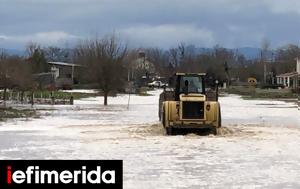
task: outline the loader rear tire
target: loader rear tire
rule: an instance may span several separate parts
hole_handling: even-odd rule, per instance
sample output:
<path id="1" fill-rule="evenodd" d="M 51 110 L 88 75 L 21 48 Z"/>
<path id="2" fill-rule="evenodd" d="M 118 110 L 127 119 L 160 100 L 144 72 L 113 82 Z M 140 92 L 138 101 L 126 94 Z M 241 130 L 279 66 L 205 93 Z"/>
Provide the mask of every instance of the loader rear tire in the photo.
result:
<path id="1" fill-rule="evenodd" d="M 166 130 L 166 134 L 169 135 L 173 135 L 173 131 L 172 127 L 167 127 Z"/>

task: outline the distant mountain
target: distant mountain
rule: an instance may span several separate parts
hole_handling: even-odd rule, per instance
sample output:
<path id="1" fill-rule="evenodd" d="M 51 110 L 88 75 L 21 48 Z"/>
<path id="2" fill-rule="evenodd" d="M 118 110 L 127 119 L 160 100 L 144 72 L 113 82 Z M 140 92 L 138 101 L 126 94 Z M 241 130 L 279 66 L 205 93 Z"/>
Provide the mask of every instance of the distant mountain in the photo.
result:
<path id="1" fill-rule="evenodd" d="M 0 47 L 1 50 L 5 50 L 3 51 L 5 52 L 9 55 L 26 56 L 25 55 L 25 50 L 13 49 L 2 49 Z"/>
<path id="2" fill-rule="evenodd" d="M 230 48 L 227 50 L 232 50 L 234 53 L 238 53 L 242 55 L 247 59 L 249 60 L 254 59 L 260 58 L 261 54 L 261 50 L 260 48 L 250 47 L 242 47 L 240 48 Z M 214 49 L 212 48 L 197 48 L 196 52 L 199 53 L 203 54 L 204 53 L 209 53 L 213 52 Z M 268 50 L 267 57 L 270 59 L 272 55 L 273 50 L 270 50 L 269 52 Z"/>
<path id="3" fill-rule="evenodd" d="M 244 55 L 246 59 L 254 59 L 259 58 L 261 53 L 261 49 L 259 48 L 247 47 L 243 47 L 241 48 L 231 49 L 235 52 L 239 52 L 237 53 Z"/>
<path id="4" fill-rule="evenodd" d="M 234 52 L 235 53 L 241 54 L 241 55 L 245 56 L 246 59 L 256 59 L 260 57 L 261 50 L 260 48 L 248 47 L 242 47 L 240 48 L 228 48 L 228 50 L 230 50 Z M 214 49 L 215 48 L 203 48 L 199 47 L 199 48 L 192 45 L 188 46 L 187 46 L 186 50 L 191 53 L 194 54 L 198 54 L 213 53 Z M 271 50 L 270 52 L 272 52 Z M 269 56 L 268 54 L 267 56 Z"/>

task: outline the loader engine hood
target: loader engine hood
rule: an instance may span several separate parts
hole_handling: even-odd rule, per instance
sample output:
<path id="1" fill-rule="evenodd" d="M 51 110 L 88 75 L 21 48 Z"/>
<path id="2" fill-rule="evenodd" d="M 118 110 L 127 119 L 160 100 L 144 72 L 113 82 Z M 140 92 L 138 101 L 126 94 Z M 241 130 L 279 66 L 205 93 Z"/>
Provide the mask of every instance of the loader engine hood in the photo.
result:
<path id="1" fill-rule="evenodd" d="M 190 94 L 184 95 L 186 94 L 181 94 L 180 97 L 180 101 L 206 101 L 206 96 L 202 94 Z"/>

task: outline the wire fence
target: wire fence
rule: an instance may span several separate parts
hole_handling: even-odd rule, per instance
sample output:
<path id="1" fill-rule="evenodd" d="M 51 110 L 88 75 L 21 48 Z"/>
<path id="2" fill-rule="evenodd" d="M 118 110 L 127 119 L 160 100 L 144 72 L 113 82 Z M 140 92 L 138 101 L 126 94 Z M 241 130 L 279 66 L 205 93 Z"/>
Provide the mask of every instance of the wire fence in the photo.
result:
<path id="1" fill-rule="evenodd" d="M 63 94 L 65 93 L 60 94 L 56 94 L 49 92 L 26 92 L 12 91 L 8 91 L 4 98 L 4 94 L 2 91 L 1 96 L 0 104 L 4 104 L 4 103 L 8 102 L 11 104 L 36 104 L 55 105 L 73 105 L 74 103 L 74 97 L 70 94 Z"/>

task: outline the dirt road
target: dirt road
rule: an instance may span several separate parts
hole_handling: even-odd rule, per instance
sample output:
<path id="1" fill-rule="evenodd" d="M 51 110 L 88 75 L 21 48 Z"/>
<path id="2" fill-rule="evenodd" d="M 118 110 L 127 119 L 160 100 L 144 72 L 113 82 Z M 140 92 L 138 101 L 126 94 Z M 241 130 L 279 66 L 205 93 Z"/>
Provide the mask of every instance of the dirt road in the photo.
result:
<path id="1" fill-rule="evenodd" d="M 222 136 L 200 136 L 192 134 L 181 136 L 166 136 L 158 120 L 157 113 L 158 91 L 154 91 L 152 96 L 132 96 L 129 109 L 127 109 L 128 96 L 124 95 L 109 99 L 110 106 L 106 107 L 101 105 L 102 97 L 84 99 L 75 102 L 75 106 L 60 106 L 56 107 L 46 106 L 39 107 L 42 115 L 41 119 L 23 120 L 15 120 L 4 123 L 0 127 L 0 159 L 6 159 L 106 159 L 124 159 L 124 188 L 209 188 L 300 188 L 300 113 L 297 109 L 295 104 L 277 101 L 244 100 L 237 96 L 221 97 L 223 123 L 224 127 Z"/>

